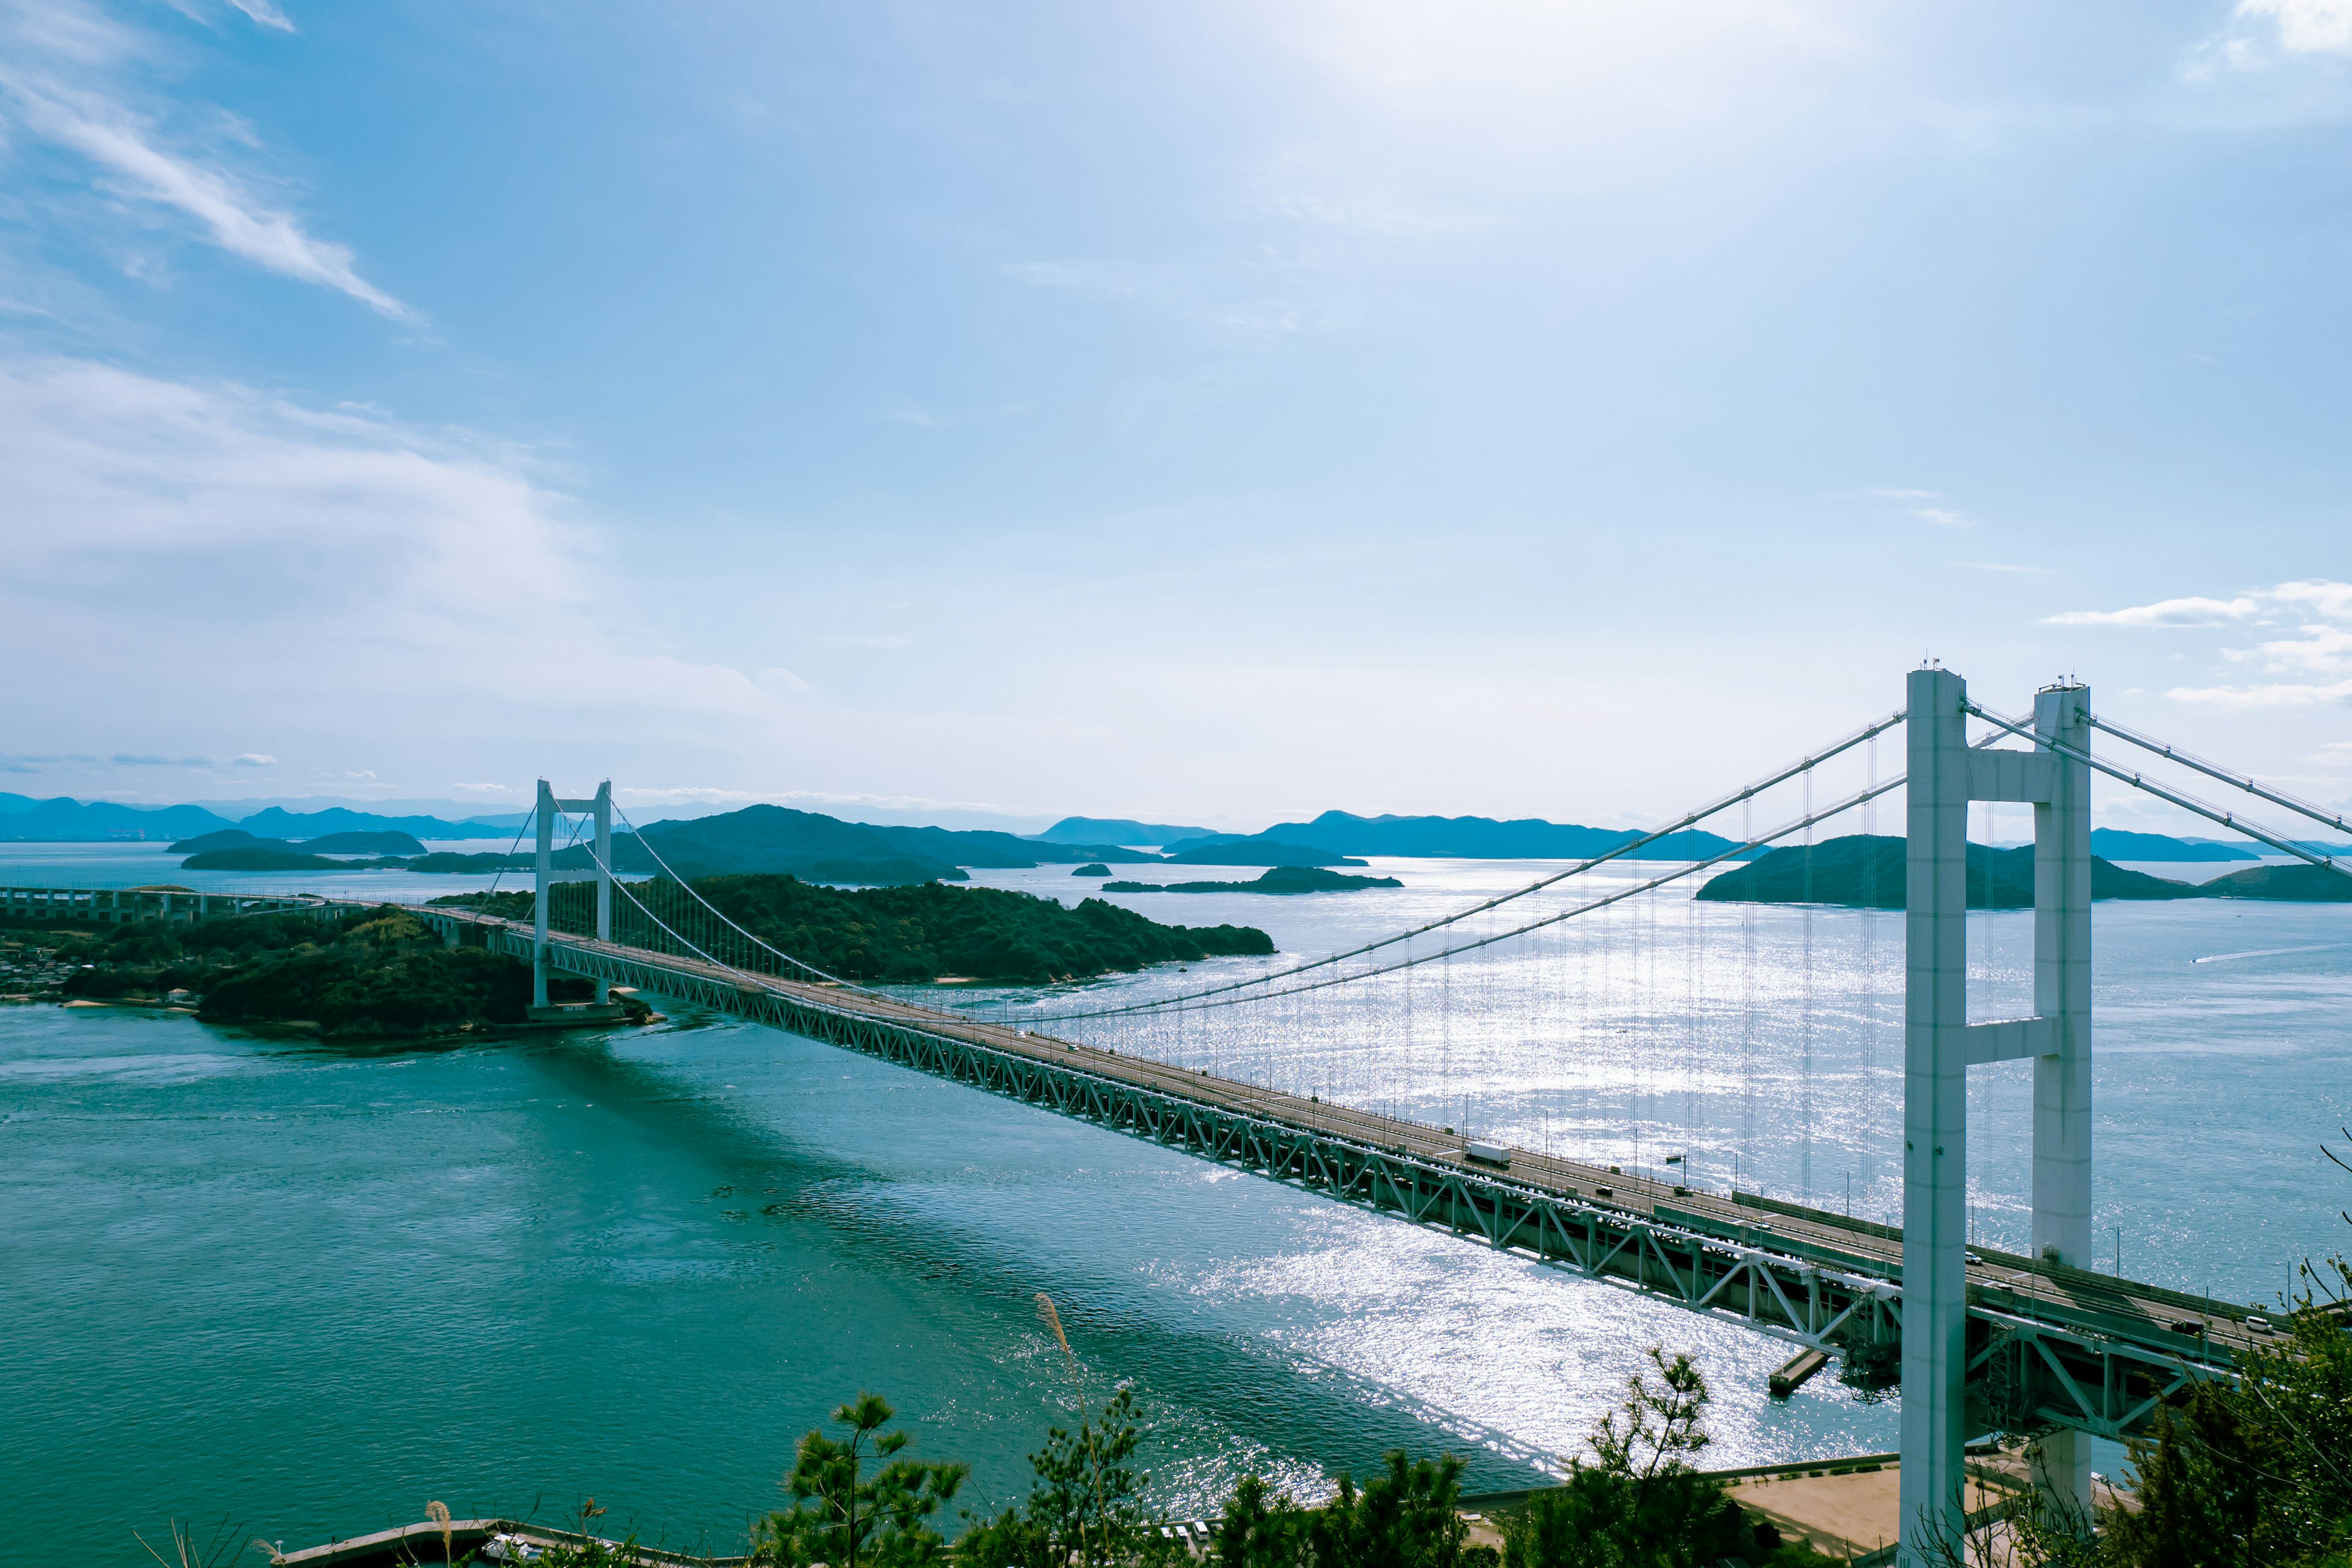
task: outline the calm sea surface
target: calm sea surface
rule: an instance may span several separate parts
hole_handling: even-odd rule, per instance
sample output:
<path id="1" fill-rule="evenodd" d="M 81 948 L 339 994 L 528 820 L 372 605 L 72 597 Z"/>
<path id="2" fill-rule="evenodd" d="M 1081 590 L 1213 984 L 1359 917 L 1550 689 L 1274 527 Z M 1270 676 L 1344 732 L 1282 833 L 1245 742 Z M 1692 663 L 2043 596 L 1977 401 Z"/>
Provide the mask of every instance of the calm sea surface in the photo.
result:
<path id="1" fill-rule="evenodd" d="M 299 1544 L 418 1519 L 431 1498 L 463 1514 L 564 1515 L 593 1493 L 616 1525 L 686 1549 L 738 1550 L 748 1517 L 772 1504 L 795 1437 L 859 1388 L 890 1396 L 929 1455 L 970 1460 L 975 1507 L 1025 1490 L 1024 1456 L 1074 1400 L 1032 1307 L 1040 1289 L 1057 1300 L 1094 1394 L 1129 1380 L 1154 1422 L 1153 1486 L 1188 1510 L 1255 1468 L 1305 1491 L 1395 1447 L 1466 1455 L 1474 1489 L 1525 1485 L 1539 1458 L 1574 1448 L 1648 1343 L 1696 1353 L 1716 1389 L 1716 1464 L 1892 1447 L 1895 1408 L 1858 1403 L 1828 1378 L 1777 1405 L 1761 1390 L 1784 1347 L 1731 1326 L 789 1036 L 676 1009 L 667 1026 L 489 1047 L 328 1048 L 126 1009 L 0 1007 L 0 1471 L 15 1554 L 130 1562 L 170 1517 Z M 1050 1026 L 1080 1037 L 1576 1155 L 1656 1168 L 1680 1154 L 1701 1185 L 1738 1185 L 1891 1220 L 1898 1211 L 1900 916 L 1704 904 L 1667 891 L 1388 980 L 1252 1006 Z M 2352 1116 L 2352 908 L 2219 903 L 2098 907 L 2098 1220 L 2102 1266 L 2242 1300 L 2274 1297 L 2301 1257 L 2343 1248 L 2347 1183 L 2316 1152 Z M 1262 925 L 1294 962 L 1526 883 L 1546 868 L 1529 862 L 1385 861 L 1404 889 L 1299 898 L 1149 894 L 1118 900 L 1159 920 Z M 1971 1165 L 1980 1235 L 2007 1247 L 2025 1237 L 2030 1067 L 2012 1063 L 1972 1074 Z M 152 846 L 6 846 L 0 882 L 198 883 Z M 1035 1015 L 1192 987 L 1265 966 L 1226 960 L 1059 993 L 950 992 L 959 1005 Z M 1979 1016 L 2029 1010 L 2030 916 L 1973 916 Z M 392 897 L 449 890 L 449 879 L 373 872 L 335 879 Z M 1095 885 L 1050 868 L 982 877 L 1072 900 Z"/>

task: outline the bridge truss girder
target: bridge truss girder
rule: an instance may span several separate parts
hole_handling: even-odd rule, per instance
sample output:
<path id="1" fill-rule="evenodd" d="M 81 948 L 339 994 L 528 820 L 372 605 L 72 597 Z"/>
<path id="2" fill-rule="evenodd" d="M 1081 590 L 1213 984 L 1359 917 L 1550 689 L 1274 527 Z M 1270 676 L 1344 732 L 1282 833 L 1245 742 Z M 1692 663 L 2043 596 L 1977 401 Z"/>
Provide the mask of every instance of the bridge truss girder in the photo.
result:
<path id="1" fill-rule="evenodd" d="M 550 938 L 549 961 L 567 973 L 665 994 L 1098 1125 L 1408 1222 L 1452 1233 L 1840 1358 L 1850 1367 L 1899 1354 L 1904 1323 L 1901 1279 L 1757 1239 L 1756 1230 L 1670 1209 L 1654 1215 L 1464 1169 L 1264 1114 L 1132 1083 L 1066 1063 L 816 1002 L 799 988 L 773 988 L 746 974 L 728 982 L 557 936 Z M 2120 1440 L 2142 1429 L 2156 1407 L 2196 1379 L 2232 1376 L 2228 1364 L 2168 1354 L 2072 1325 L 2053 1323 L 1991 1300 L 1971 1300 L 1968 1311 L 1968 1404 L 1986 1430 L 2080 1432 Z M 494 947 L 529 957 L 531 935 L 495 922 L 474 925 Z"/>

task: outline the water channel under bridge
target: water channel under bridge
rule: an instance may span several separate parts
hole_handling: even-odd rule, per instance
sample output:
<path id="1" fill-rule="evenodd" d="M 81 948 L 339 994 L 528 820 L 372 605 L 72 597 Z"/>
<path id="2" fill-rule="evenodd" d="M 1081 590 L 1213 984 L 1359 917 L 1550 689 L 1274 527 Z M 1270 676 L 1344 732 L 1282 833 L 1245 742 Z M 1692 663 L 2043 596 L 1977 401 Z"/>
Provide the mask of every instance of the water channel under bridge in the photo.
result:
<path id="1" fill-rule="evenodd" d="M 1564 1267 L 1840 1358 L 1859 1381 L 1893 1381 L 1903 1316 L 1901 1228 L 1740 1194 L 1717 1193 L 1516 1148 L 1503 1163 L 1479 1159 L 1445 1130 L 842 986 L 758 974 L 708 960 L 551 931 L 548 961 L 562 971 L 723 1011 L 1102 1125 L 1355 1205 Z M 1979 1247 L 1969 1262 L 1969 1401 L 1981 1429 L 2060 1427 L 2117 1439 L 2139 1431 L 2158 1404 L 2195 1377 L 2229 1375 L 2241 1352 L 2271 1337 L 2269 1323 L 2246 1307 Z M 417 911 L 451 939 L 530 959 L 536 937 L 530 925 L 437 907 Z"/>

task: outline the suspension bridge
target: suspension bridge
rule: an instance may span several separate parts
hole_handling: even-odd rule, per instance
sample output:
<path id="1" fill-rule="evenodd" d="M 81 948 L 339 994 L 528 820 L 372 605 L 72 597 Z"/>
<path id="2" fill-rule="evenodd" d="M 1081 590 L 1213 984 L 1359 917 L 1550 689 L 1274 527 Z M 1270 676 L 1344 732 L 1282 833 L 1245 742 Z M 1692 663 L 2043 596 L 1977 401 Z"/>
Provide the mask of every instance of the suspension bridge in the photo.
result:
<path id="1" fill-rule="evenodd" d="M 988 1017 L 859 985 L 780 950 L 730 920 L 673 872 L 639 883 L 613 875 L 613 794 L 565 800 L 540 784 L 533 915 L 528 922 L 448 906 L 417 910 L 449 942 L 478 944 L 532 963 L 537 1016 L 583 1021 L 601 1016 L 614 985 L 650 991 L 866 1054 L 1593 1277 L 1782 1340 L 1811 1364 L 1834 1358 L 1849 1383 L 1901 1391 L 1903 1562 L 1924 1563 L 1961 1507 L 1968 1438 L 1993 1431 L 2030 1435 L 2035 1483 L 2077 1509 L 2090 1502 L 2090 1438 L 2127 1438 L 2192 1381 L 2223 1377 L 2280 1331 L 2249 1308 L 2092 1270 L 2091 778 L 2095 773 L 2298 859 L 2346 871 L 2338 858 L 2092 751 L 2095 731 L 2340 832 L 2344 817 L 2092 713 L 2086 687 L 2045 688 L 2029 717 L 2011 718 L 1972 701 L 1959 675 L 1933 666 L 1910 672 L 1905 706 L 1633 842 L 1458 911 L 1334 952 L 1131 1001 L 1065 999 L 1008 1017 Z M 1086 1021 L 1168 1015 L 1197 1019 L 1407 973 L 1588 916 L 1793 837 L 1899 789 L 1906 799 L 1903 1225 L 1895 1226 L 1750 1194 L 1469 1139 L 1464 1132 L 1068 1037 Z M 2034 822 L 2033 1011 L 2021 1017 L 1971 1022 L 1969 994 L 1968 810 L 1981 801 L 2031 805 Z M 1969 1068 L 2027 1058 L 2034 1062 L 2031 1251 L 2017 1255 L 1970 1243 L 1965 1203 Z M 1610 883 L 1591 874 L 1708 821 L 1793 781 L 1806 787 L 1804 811 L 1710 858 Z M 1813 808 L 1814 770 L 1901 726 L 1906 770 Z M 557 823 L 578 813 L 594 871 L 567 879 L 553 868 Z M 551 973 L 593 980 L 596 1000 L 567 1010 L 548 1002 Z M 1565 906 L 1513 919 L 1538 893 Z"/>

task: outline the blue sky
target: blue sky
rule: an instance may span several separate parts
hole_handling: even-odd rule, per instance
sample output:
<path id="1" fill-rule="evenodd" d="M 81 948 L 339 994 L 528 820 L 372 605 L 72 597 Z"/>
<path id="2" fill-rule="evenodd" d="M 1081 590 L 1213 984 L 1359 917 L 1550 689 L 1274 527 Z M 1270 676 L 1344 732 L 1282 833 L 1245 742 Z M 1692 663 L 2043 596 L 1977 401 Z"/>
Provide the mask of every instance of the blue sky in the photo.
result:
<path id="1" fill-rule="evenodd" d="M 519 802 L 534 776 L 616 780 L 626 798 L 1117 814 L 1239 826 L 1330 806 L 1630 821 L 1668 814 L 1899 702 L 1903 670 L 1932 652 L 2000 707 L 2072 670 L 2106 712 L 2338 804 L 2352 794 L 2352 0 L 2152 5 L 1467 4 L 440 6 L 292 0 L 0 0 L 1 789 L 134 799 L 373 794 Z"/>

